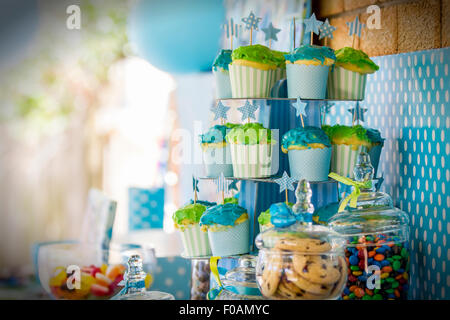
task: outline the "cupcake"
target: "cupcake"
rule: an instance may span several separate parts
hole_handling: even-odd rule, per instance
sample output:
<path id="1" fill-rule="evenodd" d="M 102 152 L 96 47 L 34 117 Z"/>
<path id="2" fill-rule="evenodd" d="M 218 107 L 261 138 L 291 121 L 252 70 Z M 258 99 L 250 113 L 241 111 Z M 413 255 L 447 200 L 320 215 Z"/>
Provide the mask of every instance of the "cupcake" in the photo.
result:
<path id="1" fill-rule="evenodd" d="M 354 178 L 353 170 L 360 152 L 367 152 L 372 147 L 372 143 L 367 134 L 367 130 L 360 125 L 352 126 L 336 125 L 332 126 L 324 125 L 322 128 L 331 140 L 332 148 L 331 171 L 343 176 Z"/>
<path id="2" fill-rule="evenodd" d="M 327 97 L 330 99 L 336 99 L 363 100 L 364 98 L 367 74 L 373 73 L 380 68 L 362 51 L 349 47 L 345 47 L 335 51 L 336 59 L 335 66 L 328 76 L 328 84 Z"/>
<path id="3" fill-rule="evenodd" d="M 199 223 L 202 216 L 207 208 L 207 207 L 198 202 L 195 204 L 189 204 L 175 211 L 172 217 L 176 229 L 178 229 L 181 233 L 182 242 L 184 247 L 184 254 L 189 257 L 202 256 L 206 256 L 211 255 L 211 250 L 207 233 L 201 230 Z"/>
<path id="4" fill-rule="evenodd" d="M 265 98 L 269 97 L 271 89 L 274 83 L 274 74 L 277 68 L 277 59 L 272 50 L 265 46 L 257 44 L 258 45 L 242 46 L 232 51 L 232 61 L 229 65 L 230 79 L 233 98 Z"/>
<path id="5" fill-rule="evenodd" d="M 232 50 L 226 49 L 222 49 L 215 59 L 213 63 L 212 71 L 214 76 L 216 87 L 216 99 L 226 99 L 232 97 L 231 88 L 230 78 L 229 73 L 229 63 L 231 62 L 231 58 Z"/>
<path id="6" fill-rule="evenodd" d="M 262 232 L 274 226 L 271 222 L 271 213 L 275 210 L 279 210 L 279 206 L 285 206 L 285 202 L 280 202 L 282 203 L 272 204 L 266 211 L 262 212 L 261 213 L 258 218 L 258 222 L 260 226 L 260 232 Z M 291 209 L 292 209 L 293 204 L 289 202 L 287 206 Z"/>
<path id="7" fill-rule="evenodd" d="M 291 53 L 285 55 L 286 61 L 286 66 L 288 93 L 288 98 L 317 99 L 325 99 L 326 93 L 327 80 L 330 67 L 334 64 L 336 58 L 332 49 L 324 46 L 306 45 L 302 45 Z"/>
<path id="8" fill-rule="evenodd" d="M 205 133 L 200 136 L 200 141 L 203 153 L 203 161 L 205 165 L 206 173 L 206 177 L 218 177 L 223 172 L 225 177 L 233 177 L 233 168 L 232 166 L 230 149 L 225 139 L 227 131 L 236 126 L 235 124 L 228 123 L 224 125 L 216 125 L 212 127 Z"/>
<path id="9" fill-rule="evenodd" d="M 200 219 L 200 225 L 203 230 L 207 230 L 213 256 L 227 256 L 249 253 L 249 239 L 250 234 L 249 217 L 245 209 L 236 204 L 228 203 L 215 206 L 208 209 Z"/>
<path id="10" fill-rule="evenodd" d="M 330 140 L 324 131 L 320 128 L 316 127 L 306 126 L 307 127 L 296 128 L 289 131 L 283 135 L 281 148 L 284 153 L 288 153 L 290 172 L 291 176 L 299 180 L 304 179 L 311 181 L 324 181 L 328 180 L 332 150 Z"/>
<path id="11" fill-rule="evenodd" d="M 272 162 L 273 144 L 275 143 L 272 139 L 272 133 L 270 129 L 266 129 L 259 123 L 248 123 L 243 125 L 237 126 L 228 132 L 226 136 L 226 140 L 230 145 L 234 177 L 241 178 L 255 178 L 268 177 L 272 175 Z"/>
<path id="12" fill-rule="evenodd" d="M 371 145 L 368 151 L 371 161 L 371 163 L 374 169 L 374 177 L 377 177 L 377 171 L 379 163 L 382 148 L 383 148 L 385 139 L 382 138 L 381 135 L 380 131 L 376 130 L 377 129 L 366 128 L 366 132 L 367 136 L 371 142 Z"/>

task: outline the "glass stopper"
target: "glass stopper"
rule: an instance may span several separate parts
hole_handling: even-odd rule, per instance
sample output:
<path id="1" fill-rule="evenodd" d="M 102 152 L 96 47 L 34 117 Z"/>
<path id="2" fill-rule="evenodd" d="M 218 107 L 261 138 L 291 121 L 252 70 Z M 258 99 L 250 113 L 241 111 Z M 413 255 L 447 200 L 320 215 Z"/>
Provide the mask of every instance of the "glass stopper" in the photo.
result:
<path id="1" fill-rule="evenodd" d="M 312 224 L 312 215 L 314 212 L 314 207 L 311 201 L 312 195 L 312 191 L 310 185 L 308 181 L 303 179 L 299 181 L 297 187 L 295 191 L 296 200 L 297 200 L 293 207 L 293 212 L 296 214 L 304 214 L 304 221 Z"/>
<path id="2" fill-rule="evenodd" d="M 141 257 L 138 255 L 132 255 L 128 261 L 128 270 L 124 277 L 124 281 L 126 282 L 125 288 L 125 292 L 122 294 L 130 294 L 138 292 L 146 292 L 145 283 L 146 274 L 143 270 L 143 265 Z"/>
<path id="3" fill-rule="evenodd" d="M 373 179 L 374 171 L 374 169 L 371 163 L 370 157 L 368 153 L 364 152 L 361 152 L 358 156 L 354 171 L 355 180 L 358 181 L 363 182 L 368 181 Z"/>

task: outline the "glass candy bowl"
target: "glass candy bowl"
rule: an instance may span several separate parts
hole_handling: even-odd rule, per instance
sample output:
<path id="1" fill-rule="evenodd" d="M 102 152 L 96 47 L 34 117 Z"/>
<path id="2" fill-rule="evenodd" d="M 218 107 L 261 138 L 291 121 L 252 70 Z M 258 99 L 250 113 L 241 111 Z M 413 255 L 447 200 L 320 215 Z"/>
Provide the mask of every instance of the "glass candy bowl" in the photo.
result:
<path id="1" fill-rule="evenodd" d="M 335 299 L 340 296 L 347 280 L 347 272 L 344 254 L 344 239 L 338 234 L 327 227 L 312 224 L 312 215 L 315 209 L 311 203 L 311 188 L 307 181 L 303 180 L 298 183 L 296 191 L 297 202 L 292 209 L 286 204 L 275 204 L 271 219 L 271 223 L 275 226 L 259 234 L 255 241 L 259 251 L 256 274 L 258 284 L 263 295 L 270 299 L 309 300 Z"/>
<path id="2" fill-rule="evenodd" d="M 376 192 L 371 188 L 361 190 L 355 208 L 348 205 L 343 212 L 338 213 L 328 221 L 329 226 L 335 231 L 345 237 L 346 241 L 345 255 L 348 271 L 348 281 L 342 295 L 344 300 L 388 300 L 407 299 L 409 286 L 408 282 L 409 276 L 409 218 L 406 213 L 394 207 L 390 196 L 382 192 Z M 355 172 L 355 180 L 362 181 L 372 178 L 373 169 L 367 154 L 362 153 L 359 157 Z"/>
<path id="3" fill-rule="evenodd" d="M 153 272 L 156 265 L 156 260 L 153 248 L 145 248 L 139 245 L 131 244 L 125 244 L 111 245 L 109 249 L 103 249 L 99 246 L 76 243 L 53 243 L 39 248 L 38 257 L 38 269 L 39 281 L 47 293 L 54 299 L 77 300 L 83 300 L 108 299 L 117 294 L 123 288 L 118 284 L 123 280 L 128 258 L 135 254 L 139 254 L 145 258 L 145 268 L 148 275 L 146 279 L 146 287 L 151 286 Z"/>

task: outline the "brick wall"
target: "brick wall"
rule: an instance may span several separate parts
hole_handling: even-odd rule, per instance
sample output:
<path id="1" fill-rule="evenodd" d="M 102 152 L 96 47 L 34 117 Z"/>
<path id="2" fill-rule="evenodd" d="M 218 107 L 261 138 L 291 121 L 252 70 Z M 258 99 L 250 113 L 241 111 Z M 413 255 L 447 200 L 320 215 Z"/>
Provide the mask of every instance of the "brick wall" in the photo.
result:
<path id="1" fill-rule="evenodd" d="M 352 46 L 352 39 L 348 34 L 348 27 L 346 23 L 354 20 L 357 14 L 361 22 L 366 23 L 368 15 L 365 11 L 369 5 L 376 4 L 381 8 L 381 30 L 364 28 L 360 39 L 356 38 L 355 47 L 363 50 L 370 56 L 376 56 L 430 49 L 450 46 L 450 0 L 313 0 L 313 10 L 322 21 L 328 18 L 331 24 L 338 28 L 334 33 L 334 38 L 328 41 L 327 45 L 334 49 L 338 49 L 345 46 Z M 315 38 L 315 44 L 319 39 Z"/>

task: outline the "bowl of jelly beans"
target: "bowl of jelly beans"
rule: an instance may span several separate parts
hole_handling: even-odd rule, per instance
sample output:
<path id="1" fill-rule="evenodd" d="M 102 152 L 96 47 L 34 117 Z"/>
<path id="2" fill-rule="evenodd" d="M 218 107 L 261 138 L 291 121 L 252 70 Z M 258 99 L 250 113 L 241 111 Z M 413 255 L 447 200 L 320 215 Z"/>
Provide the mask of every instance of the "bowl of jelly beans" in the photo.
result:
<path id="1" fill-rule="evenodd" d="M 100 300 L 109 299 L 117 294 L 122 290 L 124 277 L 128 258 L 135 253 L 147 258 L 144 262 L 144 266 L 147 276 L 144 283 L 148 289 L 151 285 L 153 280 L 152 275 L 155 267 L 156 261 L 153 251 L 139 245 L 129 244 L 112 245 L 107 249 L 92 245 L 77 243 L 50 243 L 39 248 L 38 257 L 38 272 L 39 280 L 44 289 L 53 299 L 76 300 Z"/>
<path id="2" fill-rule="evenodd" d="M 391 237 L 380 234 L 376 236 L 371 236 L 353 237 L 345 249 L 345 257 L 348 268 L 348 277 L 347 284 L 342 294 L 343 300 L 400 300 L 407 299 L 408 295 L 409 266 L 410 266 L 408 241 L 402 241 L 397 237 Z"/>

